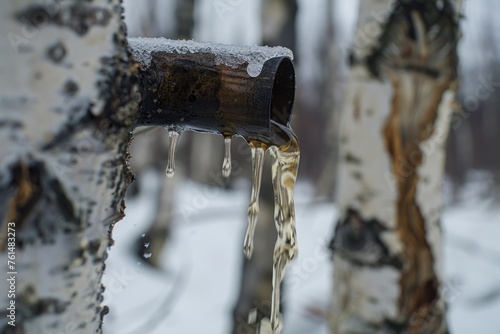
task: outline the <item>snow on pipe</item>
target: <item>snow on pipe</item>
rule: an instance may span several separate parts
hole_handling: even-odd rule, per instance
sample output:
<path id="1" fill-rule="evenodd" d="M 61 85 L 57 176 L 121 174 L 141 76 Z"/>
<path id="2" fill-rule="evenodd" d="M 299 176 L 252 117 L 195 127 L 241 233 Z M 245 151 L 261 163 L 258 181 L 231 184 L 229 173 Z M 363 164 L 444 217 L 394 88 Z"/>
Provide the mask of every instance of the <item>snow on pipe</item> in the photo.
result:
<path id="1" fill-rule="evenodd" d="M 227 137 L 234 135 L 240 135 L 249 141 L 272 137 L 271 121 L 287 126 L 290 119 L 295 93 L 295 75 L 291 51 L 283 47 L 236 46 L 190 41 L 177 41 L 160 38 L 129 38 L 129 45 L 134 57 L 139 64 L 139 85 L 142 98 L 136 118 L 136 126 L 165 126 L 177 132 L 189 130 L 222 134 Z"/>

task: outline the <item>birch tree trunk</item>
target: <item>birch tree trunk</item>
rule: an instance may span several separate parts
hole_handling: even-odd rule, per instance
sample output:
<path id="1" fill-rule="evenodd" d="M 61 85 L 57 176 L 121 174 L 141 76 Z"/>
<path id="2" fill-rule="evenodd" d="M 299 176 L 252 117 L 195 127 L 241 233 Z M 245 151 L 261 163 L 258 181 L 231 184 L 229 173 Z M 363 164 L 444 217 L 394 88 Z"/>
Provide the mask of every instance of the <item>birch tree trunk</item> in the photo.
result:
<path id="1" fill-rule="evenodd" d="M 444 290 L 442 268 L 440 215 L 442 203 L 441 194 L 445 156 L 445 147 L 456 88 L 458 17 L 452 1 L 424 0 L 362 0 L 358 25 L 352 54 L 348 94 L 341 125 L 338 196 L 340 217 L 331 246 L 334 253 L 334 267 L 333 300 L 330 319 L 332 333 L 446 333 Z"/>
<path id="2" fill-rule="evenodd" d="M 4 277 L 0 281 L 0 333 L 101 333 L 102 318 L 109 310 L 101 304 L 104 288 L 101 283 L 108 246 L 112 243 L 110 227 L 124 215 L 124 192 L 132 177 L 127 164 L 127 148 L 138 96 L 134 69 L 130 65 L 120 0 L 68 1 L 52 0 L 10 0 L 0 2 L 0 30 L 2 34 L 0 45 L 0 171 L 0 218 L 2 226 L 0 245 L 2 268 L 6 268 L 8 252 L 15 251 L 15 273 L 15 299 L 7 298 L 8 285 Z M 15 225 L 15 247 L 7 243 L 6 230 Z M 6 307 L 15 300 L 15 328 L 7 324 L 12 314 Z"/>

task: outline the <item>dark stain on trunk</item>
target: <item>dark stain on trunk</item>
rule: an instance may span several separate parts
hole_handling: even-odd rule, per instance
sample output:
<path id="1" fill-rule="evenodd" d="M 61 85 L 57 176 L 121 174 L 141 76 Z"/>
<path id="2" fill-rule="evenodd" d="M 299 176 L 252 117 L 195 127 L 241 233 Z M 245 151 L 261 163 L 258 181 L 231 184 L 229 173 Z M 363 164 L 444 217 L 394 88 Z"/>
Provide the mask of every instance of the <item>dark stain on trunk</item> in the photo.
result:
<path id="1" fill-rule="evenodd" d="M 345 219 L 337 224 L 335 232 L 334 238 L 329 245 L 329 249 L 341 256 L 345 260 L 357 265 L 373 267 L 390 266 L 394 267 L 399 270 L 403 268 L 403 262 L 397 257 L 391 255 L 381 238 L 381 234 L 388 230 L 376 219 L 366 220 L 364 219 L 356 209 L 349 208 Z"/>
<path id="2" fill-rule="evenodd" d="M 17 20 L 28 26 L 32 29 L 37 29 L 49 24 L 55 25 L 68 28 L 72 30 L 76 33 L 81 36 L 85 35 L 93 26 L 106 26 L 109 22 L 111 18 L 111 13 L 105 9 L 96 7 L 94 4 L 88 4 L 84 2 L 77 2 L 73 4 L 62 4 L 62 2 L 57 2 L 51 5 L 50 4 L 44 5 L 31 5 L 16 15 Z"/>

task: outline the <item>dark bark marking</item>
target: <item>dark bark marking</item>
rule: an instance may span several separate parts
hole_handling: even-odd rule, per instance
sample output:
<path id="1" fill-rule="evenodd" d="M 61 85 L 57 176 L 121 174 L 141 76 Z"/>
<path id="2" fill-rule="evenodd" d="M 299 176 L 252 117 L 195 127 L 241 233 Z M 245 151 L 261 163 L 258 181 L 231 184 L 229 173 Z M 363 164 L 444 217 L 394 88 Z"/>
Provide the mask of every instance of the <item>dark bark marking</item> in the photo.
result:
<path id="1" fill-rule="evenodd" d="M 72 203 L 70 199 L 65 195 L 66 193 L 63 188 L 61 182 L 57 179 L 53 179 L 49 181 L 49 188 L 54 195 L 53 199 L 56 204 L 60 209 L 63 216 L 66 221 L 71 222 L 78 222 L 79 220 L 78 216 Z"/>
<path id="2" fill-rule="evenodd" d="M 433 78 L 437 78 L 450 71 L 455 78 L 456 74 L 458 61 L 456 50 L 459 37 L 459 32 L 458 16 L 452 3 L 448 0 L 441 1 L 435 0 L 398 0 L 394 5 L 392 12 L 385 24 L 382 26 L 383 32 L 378 42 L 373 48 L 370 55 L 366 60 L 368 68 L 374 77 L 381 78 L 384 67 L 422 73 Z M 446 40 L 441 40 L 436 37 L 428 39 L 434 53 L 425 59 L 418 57 L 406 57 L 416 51 L 411 45 L 419 38 L 412 16 L 415 12 L 421 16 L 426 33 L 434 28 L 439 30 L 438 36 L 446 35 Z M 447 68 L 442 68 L 439 62 L 433 63 L 433 56 L 438 54 L 444 48 L 450 46 Z M 400 38 L 393 38 L 401 32 L 405 32 L 409 43 L 403 44 Z M 403 62 L 399 61 L 401 56 L 407 59 Z"/>
<path id="3" fill-rule="evenodd" d="M 12 178 L 9 188 L 14 191 L 14 195 L 10 201 L 8 212 L 4 218 L 4 222 L 15 221 L 17 226 L 17 236 L 16 241 L 21 249 L 27 244 L 31 243 L 38 237 L 43 242 L 52 242 L 55 233 L 59 230 L 69 229 L 72 231 L 80 226 L 80 220 L 75 211 L 72 202 L 67 196 L 59 180 L 58 180 L 47 174 L 45 165 L 42 162 L 30 161 L 29 164 L 21 160 L 18 164 L 12 167 Z M 42 220 L 39 213 L 43 211 L 50 215 L 58 214 L 47 220 Z M 52 210 L 52 208 L 57 206 L 58 210 Z"/>
<path id="4" fill-rule="evenodd" d="M 0 127 L 9 127 L 13 129 L 11 130 L 17 130 L 23 128 L 24 126 L 22 122 L 14 120 L 5 120 L 5 119 L 0 121 Z"/>
<path id="5" fill-rule="evenodd" d="M 346 153 L 344 156 L 344 161 L 351 164 L 358 165 L 362 164 L 362 162 L 363 162 L 361 158 L 356 156 L 350 152 L 346 152 Z"/>
<path id="6" fill-rule="evenodd" d="M 64 92 L 68 97 L 72 97 L 76 95 L 79 89 L 78 84 L 72 80 L 68 80 L 64 85 L 64 89 L 63 87 Z"/>
<path id="7" fill-rule="evenodd" d="M 330 250 L 340 256 L 344 259 L 356 265 L 373 267 L 392 266 L 399 270 L 403 267 L 403 263 L 399 258 L 390 254 L 389 251 L 381 239 L 380 234 L 388 230 L 376 219 L 366 220 L 364 219 L 357 210 L 350 208 L 347 212 L 346 218 L 337 224 L 334 237 L 329 246 Z M 373 259 L 374 254 L 378 257 Z"/>
<path id="8" fill-rule="evenodd" d="M 58 3 L 54 7 L 39 5 L 32 5 L 26 8 L 22 11 L 16 14 L 16 18 L 24 24 L 28 25 L 32 28 L 37 29 L 49 24 L 55 25 L 68 28 L 72 30 L 80 36 L 84 35 L 94 26 L 106 26 L 109 22 L 111 18 L 111 13 L 107 10 L 103 8 L 99 8 L 90 3 L 78 2 L 77 3 L 65 5 Z"/>
<path id="9" fill-rule="evenodd" d="M 354 177 L 353 178 L 359 181 L 362 181 L 363 180 L 363 176 L 361 172 L 357 171 L 355 171 L 350 174 Z"/>
<path id="10" fill-rule="evenodd" d="M 50 59 L 55 63 L 59 63 L 63 61 L 67 54 L 66 48 L 62 42 L 58 42 L 52 46 L 48 49 L 47 54 L 48 58 Z"/>
<path id="11" fill-rule="evenodd" d="M 16 312 L 16 328 L 19 324 L 21 331 L 19 332 L 9 332 L 7 328 L 11 326 L 7 326 L 3 329 L 3 333 L 22 333 L 24 332 L 22 324 L 42 315 L 53 314 L 59 314 L 64 313 L 70 302 L 60 300 L 51 298 L 38 298 L 35 290 L 32 286 L 28 286 L 25 290 L 18 292 L 16 300 L 17 311 Z M 0 316 L 5 318 L 7 313 L 6 311 L 1 311 Z"/>

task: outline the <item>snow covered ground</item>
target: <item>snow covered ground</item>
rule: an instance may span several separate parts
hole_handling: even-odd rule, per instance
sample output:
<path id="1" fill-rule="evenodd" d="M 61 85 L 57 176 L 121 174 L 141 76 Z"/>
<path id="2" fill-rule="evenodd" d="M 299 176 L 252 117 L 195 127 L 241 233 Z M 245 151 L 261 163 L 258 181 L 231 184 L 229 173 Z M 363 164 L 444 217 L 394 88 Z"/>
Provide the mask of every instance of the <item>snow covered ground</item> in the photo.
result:
<path id="1" fill-rule="evenodd" d="M 106 286 L 105 303 L 110 306 L 111 312 L 105 319 L 105 331 L 110 334 L 159 333 L 179 334 L 200 333 L 222 334 L 229 333 L 232 306 L 237 295 L 243 251 L 242 247 L 250 189 L 248 184 L 240 183 L 232 190 L 226 191 L 188 182 L 184 184 L 178 196 L 175 224 L 170 242 L 162 254 L 164 271 L 152 270 L 132 256 L 131 243 L 146 231 L 153 212 L 156 178 L 146 173 L 142 178 L 145 189 L 138 198 L 128 201 L 125 219 L 115 226 L 114 235 L 117 244 L 112 248 L 107 264 L 104 282 Z M 466 188 L 461 197 L 460 204 L 447 207 L 443 219 L 445 236 L 446 294 L 450 306 L 449 319 L 452 334 L 500 334 L 500 209 L 489 201 L 476 198 L 483 186 L 474 184 Z M 330 278 L 333 270 L 326 249 L 337 213 L 333 204 L 312 201 L 312 191 L 305 183 L 297 186 L 297 218 L 300 255 L 286 275 L 286 293 L 285 334 L 326 334 L 327 330 L 323 315 L 328 304 Z M 144 253 L 149 254 L 146 246 Z"/>

